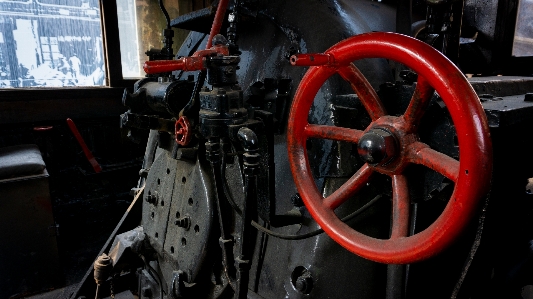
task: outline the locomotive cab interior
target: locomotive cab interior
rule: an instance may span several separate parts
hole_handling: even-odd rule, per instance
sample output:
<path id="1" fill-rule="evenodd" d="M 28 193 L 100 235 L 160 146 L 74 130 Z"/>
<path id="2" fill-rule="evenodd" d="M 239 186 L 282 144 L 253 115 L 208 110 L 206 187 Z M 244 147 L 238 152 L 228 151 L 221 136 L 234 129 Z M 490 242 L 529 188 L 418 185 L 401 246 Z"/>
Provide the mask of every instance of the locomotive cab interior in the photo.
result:
<path id="1" fill-rule="evenodd" d="M 377 298 L 396 299 L 435 298 L 533 298 L 533 164 L 532 160 L 533 94 L 533 0 L 212 0 L 75 0 L 0 0 L 0 224 L 0 298 L 102 298 L 171 299 L 184 298 L 235 299 Z"/>

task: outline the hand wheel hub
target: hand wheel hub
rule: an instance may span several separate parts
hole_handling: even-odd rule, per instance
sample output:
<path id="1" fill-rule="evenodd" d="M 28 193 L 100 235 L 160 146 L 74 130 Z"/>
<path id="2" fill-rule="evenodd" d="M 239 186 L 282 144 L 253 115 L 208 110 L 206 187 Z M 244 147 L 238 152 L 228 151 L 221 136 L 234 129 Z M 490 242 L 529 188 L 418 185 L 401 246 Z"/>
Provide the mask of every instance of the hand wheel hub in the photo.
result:
<path id="1" fill-rule="evenodd" d="M 358 153 L 362 160 L 372 165 L 385 165 L 393 160 L 397 154 L 397 141 L 392 133 L 384 129 L 378 128 L 374 128 L 363 135 L 359 141 L 357 148 Z"/>

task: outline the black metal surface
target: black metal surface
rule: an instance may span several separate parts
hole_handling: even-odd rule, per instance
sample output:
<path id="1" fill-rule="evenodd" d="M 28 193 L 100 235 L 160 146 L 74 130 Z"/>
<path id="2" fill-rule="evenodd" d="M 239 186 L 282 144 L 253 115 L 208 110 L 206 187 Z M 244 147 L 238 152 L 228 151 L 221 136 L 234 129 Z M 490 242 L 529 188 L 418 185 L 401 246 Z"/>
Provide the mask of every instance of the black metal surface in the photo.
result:
<path id="1" fill-rule="evenodd" d="M 243 155 L 243 166 L 245 194 L 245 199 L 243 203 L 241 218 L 242 218 L 241 237 L 237 251 L 237 256 L 235 259 L 235 266 L 237 270 L 237 274 L 235 299 L 247 299 L 249 281 L 250 281 L 249 273 L 251 265 L 253 250 L 255 243 L 255 237 L 253 229 L 250 224 L 252 220 L 256 221 L 258 196 L 258 182 L 257 180 L 260 168 L 259 140 L 256 134 L 248 128 L 241 128 L 238 132 L 238 138 L 245 151 Z"/>
<path id="2" fill-rule="evenodd" d="M 485 110 L 490 127 L 494 128 L 499 127 L 508 127 L 522 123 L 530 119 L 533 112 L 533 103 L 531 102 L 525 101 L 525 95 L 516 95 L 514 96 L 510 96 L 498 97 L 492 100 L 486 101 L 482 103 L 484 110 Z"/>
<path id="3" fill-rule="evenodd" d="M 242 96 L 242 91 L 239 87 L 234 89 L 228 86 L 216 87 L 211 90 L 207 89 L 200 92 L 200 105 L 201 109 L 199 114 L 201 127 L 200 128 L 202 135 L 206 137 L 230 137 L 227 126 L 232 125 L 239 125 L 244 123 L 248 118 L 248 111 L 244 108 Z"/>
<path id="4" fill-rule="evenodd" d="M 216 7 L 210 6 L 205 8 L 183 15 L 171 20 L 171 26 L 177 28 L 199 32 L 209 34 L 216 10 Z"/>
<path id="5" fill-rule="evenodd" d="M 125 89 L 123 99 L 123 104 L 128 107 L 132 112 L 150 114 L 150 112 L 165 115 L 172 115 L 177 116 L 188 101 L 193 90 L 194 82 L 186 80 L 170 80 L 167 78 L 147 78 L 135 84 L 135 92 L 131 94 Z"/>
<path id="6" fill-rule="evenodd" d="M 120 120 L 121 128 L 128 129 L 126 128 L 131 128 L 149 130 L 154 130 L 174 134 L 175 130 L 175 121 L 170 120 L 161 118 L 137 114 L 127 112 L 122 114 Z"/>
<path id="7" fill-rule="evenodd" d="M 277 134 L 281 134 L 285 124 L 289 108 L 290 97 L 292 86 L 292 79 L 288 78 L 283 78 L 279 79 L 273 78 L 266 78 L 262 81 L 258 81 L 253 83 L 248 87 L 249 93 L 247 100 L 247 104 L 255 109 L 267 111 L 273 115 L 272 131 Z"/>
<path id="8" fill-rule="evenodd" d="M 386 294 L 385 298 L 390 299 L 401 299 L 405 298 L 405 275 L 406 265 L 398 265 L 392 264 L 387 266 L 387 285 Z"/>
<path id="9" fill-rule="evenodd" d="M 136 82 L 132 94 L 126 88 L 123 94 L 122 101 L 123 105 L 129 108 L 128 112 L 121 115 L 121 127 L 127 130 L 128 137 L 134 142 L 139 143 L 147 129 L 168 132 L 174 135 L 175 127 L 175 120 L 168 120 L 173 117 L 176 119 L 194 94 L 195 83 L 191 80 L 182 80 L 165 77 L 147 77 Z"/>
<path id="10" fill-rule="evenodd" d="M 533 89 L 533 77 L 507 76 L 490 76 L 488 77 L 475 77 L 468 79 L 471 84 L 478 95 L 485 94 L 489 94 L 498 97 L 525 94 L 531 92 Z"/>

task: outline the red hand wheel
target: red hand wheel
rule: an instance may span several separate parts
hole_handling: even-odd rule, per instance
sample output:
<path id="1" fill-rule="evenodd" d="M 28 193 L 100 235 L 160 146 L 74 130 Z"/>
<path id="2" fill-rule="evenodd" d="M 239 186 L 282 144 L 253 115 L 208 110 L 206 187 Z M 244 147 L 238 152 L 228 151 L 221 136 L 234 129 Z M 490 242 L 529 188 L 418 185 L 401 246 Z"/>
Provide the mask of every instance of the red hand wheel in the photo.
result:
<path id="1" fill-rule="evenodd" d="M 335 45 L 322 54 L 300 56 L 304 61 L 320 61 L 323 65 L 310 67 L 298 87 L 291 108 L 288 126 L 288 152 L 291 169 L 297 188 L 311 215 L 330 237 L 349 251 L 373 261 L 385 263 L 411 263 L 431 257 L 445 248 L 460 234 L 474 214 L 479 201 L 488 193 L 492 168 L 492 149 L 486 117 L 476 94 L 461 72 L 443 55 L 428 45 L 410 37 L 391 33 L 368 33 L 349 38 Z M 348 200 L 364 186 L 374 171 L 392 177 L 392 218 L 391 235 L 389 239 L 376 239 L 357 232 L 339 219 L 333 211 Z M 438 172 L 454 182 L 454 192 L 442 213 L 427 229 L 408 237 L 409 215 L 409 200 L 408 183 L 404 171 L 410 164 L 419 164 Z M 305 145 L 308 138 L 317 138 L 356 143 L 361 157 L 365 163 L 344 185 L 324 199 L 314 182 Z M 309 110 L 322 83 L 336 73 L 349 82 L 372 119 L 371 124 L 363 131 L 352 129 L 308 123 Z M 384 107 L 376 93 L 366 79 L 351 62 L 366 58 L 385 58 L 402 63 L 418 74 L 417 85 L 406 112 L 400 117 L 387 115 Z M 460 160 L 456 160 L 431 148 L 420 141 L 417 133 L 419 122 L 428 106 L 435 89 L 448 108 L 458 136 Z M 292 57 L 293 64 L 298 64 L 297 57 Z"/>
<path id="2" fill-rule="evenodd" d="M 176 121 L 175 126 L 175 140 L 179 145 L 186 146 L 188 145 L 192 138 L 190 122 L 189 122 L 187 117 L 183 116 L 182 116 Z"/>

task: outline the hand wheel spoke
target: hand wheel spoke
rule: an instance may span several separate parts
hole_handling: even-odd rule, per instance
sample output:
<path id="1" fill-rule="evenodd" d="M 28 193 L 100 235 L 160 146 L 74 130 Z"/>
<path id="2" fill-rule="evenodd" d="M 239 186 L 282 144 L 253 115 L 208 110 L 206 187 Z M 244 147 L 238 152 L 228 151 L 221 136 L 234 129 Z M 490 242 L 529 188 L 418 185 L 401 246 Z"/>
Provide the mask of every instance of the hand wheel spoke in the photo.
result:
<path id="1" fill-rule="evenodd" d="M 373 172 L 373 170 L 368 164 L 364 164 L 351 178 L 338 189 L 325 199 L 324 200 L 325 205 L 329 207 L 334 210 L 339 206 L 358 192 L 368 181 Z"/>
<path id="2" fill-rule="evenodd" d="M 416 87 L 414 92 L 409 105 L 403 117 L 407 125 L 406 131 L 410 132 L 416 129 L 424 113 L 429 105 L 431 98 L 434 92 L 433 88 L 425 78 L 419 75 Z"/>
<path id="3" fill-rule="evenodd" d="M 357 68 L 353 63 L 348 64 L 350 65 L 339 67 L 337 72 L 342 78 L 350 83 L 353 90 L 355 91 L 361 102 L 371 117 L 372 121 L 374 121 L 383 116 L 386 115 L 386 110 L 374 89 L 367 80 L 364 76 Z"/>
<path id="4" fill-rule="evenodd" d="M 392 191 L 393 195 L 392 202 L 392 218 L 391 235 L 390 239 L 394 239 L 402 237 L 407 237 L 409 228 L 409 193 L 407 181 L 406 177 L 403 175 L 392 175 Z"/>
<path id="5" fill-rule="evenodd" d="M 339 141 L 344 141 L 348 142 L 357 143 L 363 134 L 363 131 L 352 129 L 347 128 L 321 125 L 310 124 L 306 126 L 305 131 L 307 138 L 312 138 L 327 139 Z"/>
<path id="6" fill-rule="evenodd" d="M 436 151 L 421 142 L 418 142 L 412 145 L 414 149 L 410 155 L 410 159 L 412 163 L 423 165 L 443 175 L 454 182 L 456 182 L 459 174 L 459 161 L 442 153 Z"/>

